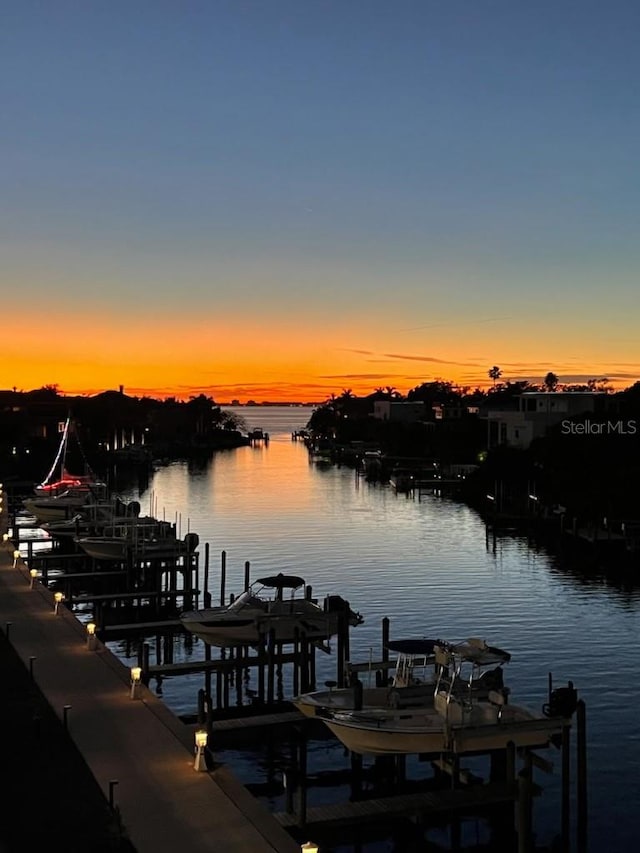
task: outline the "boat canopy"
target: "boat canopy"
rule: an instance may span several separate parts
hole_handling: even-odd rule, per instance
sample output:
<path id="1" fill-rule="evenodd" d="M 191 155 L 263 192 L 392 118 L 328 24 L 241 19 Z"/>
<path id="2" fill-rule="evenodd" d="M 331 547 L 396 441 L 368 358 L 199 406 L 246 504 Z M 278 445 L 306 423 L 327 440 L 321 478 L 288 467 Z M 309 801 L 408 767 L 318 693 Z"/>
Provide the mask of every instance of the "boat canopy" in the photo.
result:
<path id="1" fill-rule="evenodd" d="M 286 575 L 279 573 L 278 575 L 265 577 L 257 579 L 256 583 L 260 584 L 266 587 L 282 590 L 287 589 L 296 589 L 304 585 L 305 583 L 304 579 L 298 576 Z"/>
<path id="2" fill-rule="evenodd" d="M 418 639 L 405 639 L 389 641 L 387 645 L 388 651 L 396 652 L 400 654 L 413 655 L 433 655 L 435 645 L 447 645 L 444 641 L 436 639 L 416 638 Z"/>
<path id="3" fill-rule="evenodd" d="M 449 645 L 447 650 L 462 659 L 473 663 L 479 666 L 488 666 L 506 663 L 511 660 L 511 653 L 497 647 L 487 645 L 485 641 L 474 638 L 470 638 L 463 642 Z"/>

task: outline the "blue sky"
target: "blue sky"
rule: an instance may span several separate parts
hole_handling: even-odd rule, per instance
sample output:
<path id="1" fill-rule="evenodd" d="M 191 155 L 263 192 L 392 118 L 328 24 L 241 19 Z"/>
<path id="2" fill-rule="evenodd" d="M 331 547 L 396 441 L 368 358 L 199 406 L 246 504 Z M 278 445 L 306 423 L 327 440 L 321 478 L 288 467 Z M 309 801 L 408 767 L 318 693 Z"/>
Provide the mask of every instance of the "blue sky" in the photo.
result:
<path id="1" fill-rule="evenodd" d="M 637 351 L 640 187 L 637 175 L 640 6 L 631 2 L 491 2 L 252 0 L 193 2 L 9 2 L 3 4 L 0 36 L 2 285 L 10 311 L 29 314 L 34 330 L 65 317 L 86 325 L 101 317 L 95 336 L 104 381 L 144 385 L 151 363 L 127 362 L 108 327 L 125 313 L 124 329 L 173 329 L 178 352 L 159 352 L 159 369 L 179 383 L 177 367 L 197 385 L 252 385 L 303 382 L 302 370 L 312 385 L 394 384 L 403 391 L 436 375 L 471 381 L 498 362 L 509 376 L 535 376 L 547 364 L 562 376 L 609 375 L 624 383 L 640 376 L 640 355 Z M 38 367 L 30 338 L 30 360 L 14 344 L 0 373 L 0 388 L 60 381 L 63 387 L 81 384 L 80 354 L 69 348 L 53 366 Z M 199 346 L 185 356 L 196 323 Z M 192 376 L 207 352 L 209 369 Z M 158 346 L 151 335 L 145 350 Z"/>

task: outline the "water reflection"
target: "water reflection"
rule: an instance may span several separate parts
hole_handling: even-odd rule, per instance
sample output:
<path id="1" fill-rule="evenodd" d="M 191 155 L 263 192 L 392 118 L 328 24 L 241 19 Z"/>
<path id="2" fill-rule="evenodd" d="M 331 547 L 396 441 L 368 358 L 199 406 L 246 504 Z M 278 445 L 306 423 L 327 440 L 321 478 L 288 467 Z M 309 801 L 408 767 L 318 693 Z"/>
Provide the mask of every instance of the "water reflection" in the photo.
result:
<path id="1" fill-rule="evenodd" d="M 440 636 L 455 639 L 480 635 L 513 653 L 506 676 L 518 701 L 538 707 L 544 701 L 550 672 L 556 684 L 573 680 L 587 706 L 592 849 L 605 848 L 612 853 L 633 848 L 640 825 L 640 792 L 636 783 L 640 746 L 636 716 L 640 581 L 621 566 L 596 564 L 585 555 L 512 534 L 487 543 L 485 525 L 478 513 L 450 499 L 427 495 L 417 502 L 384 486 L 358 481 L 351 469 L 311 464 L 303 443 L 291 441 L 291 431 L 304 426 L 310 412 L 292 409 L 271 413 L 261 408 L 247 412 L 249 427 L 260 426 L 271 434 L 270 444 L 217 453 L 204 465 L 190 466 L 179 462 L 159 469 L 144 492 L 130 494 L 160 517 L 177 521 L 183 533 L 193 529 L 211 549 L 211 589 L 217 589 L 222 551 L 227 559 L 227 591 L 243 587 L 245 560 L 250 562 L 252 577 L 284 571 L 302 575 L 317 595 L 342 594 L 366 619 L 352 634 L 352 659 L 364 661 L 380 651 L 382 618 L 391 618 L 391 637 Z M 282 793 L 274 793 L 287 751 L 271 742 L 248 750 L 224 749 L 223 757 L 245 783 L 266 787 L 265 799 L 273 809 L 282 807 Z M 550 793 L 535 803 L 540 844 L 551 841 L 559 823 L 559 773 L 540 781 Z M 159 686 L 165 702 L 180 713 L 193 712 L 202 676 L 167 679 Z M 309 771 L 319 780 L 328 769 L 349 770 L 342 748 L 323 740 L 310 746 Z M 309 791 L 310 803 L 349 794 L 345 786 L 334 790 L 319 784 Z M 320 655 L 317 666 L 317 683 L 335 676 L 335 655 Z M 198 643 L 189 650 L 176 639 L 175 658 L 203 653 Z M 400 849 L 403 841 L 389 837 L 377 849 Z M 285 671 L 282 691 L 290 689 Z M 416 765 L 411 772 L 424 775 L 424 769 Z"/>

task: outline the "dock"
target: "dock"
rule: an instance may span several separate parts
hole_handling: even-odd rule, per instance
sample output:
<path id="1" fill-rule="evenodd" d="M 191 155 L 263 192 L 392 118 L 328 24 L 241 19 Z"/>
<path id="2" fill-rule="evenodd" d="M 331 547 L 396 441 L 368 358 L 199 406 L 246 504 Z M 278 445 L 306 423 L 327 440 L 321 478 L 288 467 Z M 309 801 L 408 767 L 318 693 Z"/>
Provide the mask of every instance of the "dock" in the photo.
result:
<path id="1" fill-rule="evenodd" d="M 280 824 L 212 754 L 208 752 L 206 769 L 197 771 L 194 759 L 194 727 L 186 726 L 143 684 L 135 684 L 135 695 L 129 670 L 99 641 L 90 649 L 85 628 L 65 606 L 57 608 L 53 593 L 39 582 L 33 583 L 26 565 L 13 557 L 13 542 L 0 542 L 0 626 L 41 692 L 69 733 L 110 805 L 114 800 L 127 835 L 137 853 L 155 853 L 178 850 L 182 853 L 245 853 L 249 850 L 265 853 L 299 853 L 300 847 Z"/>

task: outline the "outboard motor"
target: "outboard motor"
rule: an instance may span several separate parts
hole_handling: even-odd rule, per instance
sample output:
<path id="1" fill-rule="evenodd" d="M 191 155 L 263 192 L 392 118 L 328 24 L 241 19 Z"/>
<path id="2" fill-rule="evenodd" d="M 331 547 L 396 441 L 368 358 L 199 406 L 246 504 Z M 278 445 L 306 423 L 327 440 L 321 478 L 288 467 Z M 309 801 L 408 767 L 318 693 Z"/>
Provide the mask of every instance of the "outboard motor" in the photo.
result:
<path id="1" fill-rule="evenodd" d="M 328 614 L 331 613 L 344 613 L 347 617 L 349 625 L 354 626 L 361 624 L 364 621 L 362 615 L 353 611 L 350 607 L 349 602 L 338 595 L 328 595 L 324 601 L 324 612 Z"/>
<path id="2" fill-rule="evenodd" d="M 325 613 L 335 613 L 346 612 L 348 607 L 347 603 L 340 595 L 327 595 L 324 601 L 324 609 Z"/>
<path id="3" fill-rule="evenodd" d="M 184 541 L 190 554 L 195 551 L 199 544 L 199 537 L 197 533 L 192 532 L 185 534 Z"/>
<path id="4" fill-rule="evenodd" d="M 571 717 L 576 710 L 578 701 L 577 690 L 573 687 L 573 682 L 569 681 L 566 687 L 557 688 L 552 690 L 549 697 L 549 703 L 544 704 L 542 710 L 545 716 L 550 717 L 563 717 L 567 718 Z"/>
<path id="5" fill-rule="evenodd" d="M 344 599 L 341 595 L 328 595 L 324 601 L 324 613 L 345 613 L 350 626 L 360 625 L 364 622 L 364 618 L 349 606 L 349 602 Z"/>

